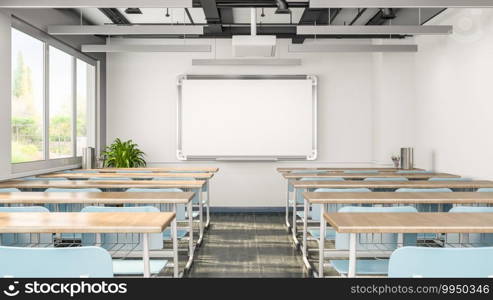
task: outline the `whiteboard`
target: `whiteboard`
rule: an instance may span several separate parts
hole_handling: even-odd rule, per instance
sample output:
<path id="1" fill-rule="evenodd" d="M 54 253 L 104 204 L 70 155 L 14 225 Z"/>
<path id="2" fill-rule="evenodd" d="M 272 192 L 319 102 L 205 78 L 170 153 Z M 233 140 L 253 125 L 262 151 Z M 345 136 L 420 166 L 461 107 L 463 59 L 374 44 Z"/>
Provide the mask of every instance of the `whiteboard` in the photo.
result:
<path id="1" fill-rule="evenodd" d="M 178 119 L 177 157 L 181 160 L 298 160 L 302 159 L 315 160 L 317 155 L 316 132 L 317 98 L 316 77 L 304 75 L 288 76 L 248 76 L 182 75 L 178 81 Z"/>

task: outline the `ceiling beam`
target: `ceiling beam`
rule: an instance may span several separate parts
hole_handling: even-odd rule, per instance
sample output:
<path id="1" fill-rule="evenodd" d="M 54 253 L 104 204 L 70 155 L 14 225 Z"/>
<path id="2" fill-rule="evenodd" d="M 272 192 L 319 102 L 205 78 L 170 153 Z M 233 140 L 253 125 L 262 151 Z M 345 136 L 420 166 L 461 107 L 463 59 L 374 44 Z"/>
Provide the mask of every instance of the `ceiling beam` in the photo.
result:
<path id="1" fill-rule="evenodd" d="M 298 24 L 299 25 L 328 25 L 328 19 L 329 9 L 325 8 L 305 8 Z M 302 36 L 298 36 L 291 40 L 293 44 L 301 44 L 305 41 L 306 37 Z"/>
<path id="2" fill-rule="evenodd" d="M 145 44 L 140 45 L 128 44 L 88 44 L 81 46 L 81 51 L 84 52 L 113 52 L 111 53 L 118 52 L 211 52 L 211 45 L 167 45 Z"/>
<path id="3" fill-rule="evenodd" d="M 384 7 L 401 8 L 493 8 L 493 1 L 489 0 L 309 0 L 309 8 L 328 8 L 332 7 L 349 8 L 380 8 Z"/>
<path id="4" fill-rule="evenodd" d="M 307 53 L 330 52 L 342 52 L 346 53 L 350 52 L 354 53 L 363 52 L 418 52 L 418 46 L 414 44 L 392 44 L 384 45 L 362 44 L 316 44 L 294 45 L 288 45 L 288 52 L 293 53 Z"/>
<path id="5" fill-rule="evenodd" d="M 366 12 L 367 8 L 362 8 L 364 9 L 358 9 L 358 13 L 356 15 L 349 24 L 350 25 L 354 25 L 355 22 Z"/>
<path id="6" fill-rule="evenodd" d="M 186 14 L 191 24 L 193 25 L 195 24 L 193 19 L 188 8 L 184 8 Z"/>
<path id="7" fill-rule="evenodd" d="M 216 5 L 216 0 L 200 0 L 200 4 L 204 12 L 205 17 L 208 25 L 206 29 L 206 32 L 211 32 L 213 33 L 222 32 L 221 17 L 218 9 Z"/>
<path id="8" fill-rule="evenodd" d="M 200 25 L 88 25 L 84 26 L 76 25 L 50 25 L 48 28 L 48 33 L 54 35 L 154 35 L 152 34 L 166 35 L 183 34 L 200 35 L 204 33 L 204 27 Z"/>
<path id="9" fill-rule="evenodd" d="M 309 26 L 306 25 L 302 26 L 297 26 L 297 34 L 302 35 L 334 35 L 343 34 L 347 35 L 356 34 L 386 34 L 393 35 L 391 34 L 412 35 L 447 35 L 453 33 L 453 27 L 446 25 L 427 25 L 423 26 L 399 25 L 364 26 L 340 26 L 336 25 L 326 26 Z"/>
<path id="10" fill-rule="evenodd" d="M 102 8 L 130 7 L 149 8 L 174 8 L 193 7 L 193 0 L 2 0 L 0 3 L 0 8 Z"/>

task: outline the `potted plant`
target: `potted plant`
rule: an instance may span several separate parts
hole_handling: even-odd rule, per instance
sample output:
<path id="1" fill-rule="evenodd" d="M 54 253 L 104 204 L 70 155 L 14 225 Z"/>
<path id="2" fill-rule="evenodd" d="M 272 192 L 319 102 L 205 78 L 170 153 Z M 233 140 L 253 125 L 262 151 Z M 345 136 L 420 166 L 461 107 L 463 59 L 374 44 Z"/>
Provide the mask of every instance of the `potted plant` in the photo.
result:
<path id="1" fill-rule="evenodd" d="M 107 146 L 105 151 L 103 151 L 101 155 L 103 160 L 104 167 L 123 168 L 130 168 L 145 167 L 147 162 L 144 159 L 145 153 L 139 149 L 137 144 L 130 140 L 122 142 L 119 138 L 116 138 L 114 142 L 109 146 Z"/>
<path id="2" fill-rule="evenodd" d="M 400 163 L 400 156 L 396 155 L 392 155 L 391 158 L 393 162 L 395 168 L 398 168 Z"/>

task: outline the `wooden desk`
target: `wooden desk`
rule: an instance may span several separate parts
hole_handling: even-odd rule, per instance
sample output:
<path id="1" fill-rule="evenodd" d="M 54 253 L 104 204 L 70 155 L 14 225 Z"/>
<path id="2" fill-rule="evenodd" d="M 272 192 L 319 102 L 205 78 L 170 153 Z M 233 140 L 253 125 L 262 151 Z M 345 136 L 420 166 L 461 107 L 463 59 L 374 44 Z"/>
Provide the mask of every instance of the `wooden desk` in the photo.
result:
<path id="1" fill-rule="evenodd" d="M 143 247 L 144 277 L 150 277 L 149 240 L 149 234 L 154 233 L 162 233 L 171 223 L 173 235 L 173 241 L 175 268 L 176 270 L 178 264 L 176 232 L 176 224 L 175 213 L 141 213 L 133 212 L 129 213 L 125 212 L 113 213 L 33 213 L 0 213 L 0 233 L 138 233 L 143 235 Z"/>
<path id="2" fill-rule="evenodd" d="M 493 181 L 487 181 L 483 180 L 475 181 L 423 181 L 419 180 L 413 181 L 302 181 L 290 180 L 290 184 L 292 184 L 294 188 L 311 188 L 309 189 L 318 188 L 367 188 L 371 189 L 380 188 L 396 189 L 401 188 L 440 188 L 463 189 L 493 188 Z"/>
<path id="3" fill-rule="evenodd" d="M 303 195 L 305 200 L 310 204 L 493 204 L 493 193 L 489 192 L 452 192 L 454 193 L 446 192 L 367 192 L 362 193 L 340 192 L 305 192 Z"/>
<path id="4" fill-rule="evenodd" d="M 133 181 L 103 180 L 99 181 L 81 180 L 80 181 L 74 180 L 67 181 L 31 180 L 27 181 L 19 180 L 12 180 L 10 181 L 0 182 L 0 188 L 5 188 L 7 187 L 25 189 L 42 188 L 40 189 L 49 188 L 101 188 L 105 189 L 110 188 L 174 188 L 197 189 L 201 189 L 204 185 L 206 181 L 183 181 L 166 180 L 164 181 L 155 181 L 151 180 L 147 181 L 133 180 Z"/>
<path id="5" fill-rule="evenodd" d="M 389 172 L 395 172 L 403 169 L 397 168 L 372 168 L 368 167 L 364 168 L 354 168 L 334 167 L 336 168 L 320 167 L 279 167 L 281 168 L 277 168 L 277 171 L 282 173 L 283 172 L 291 172 L 295 170 L 313 170 L 335 172 L 341 172 L 346 170 L 359 171 L 357 170 L 363 171 L 367 171 L 372 170 L 370 171 Z M 424 169 L 416 168 L 415 168 L 411 170 L 418 171 L 424 171 Z"/>
<path id="6" fill-rule="evenodd" d="M 176 213 L 177 209 L 177 205 L 186 205 L 189 212 L 193 210 L 191 201 L 194 195 L 193 192 L 95 192 L 11 192 L 9 193 L 0 193 L 0 204 L 28 204 L 32 205 L 55 204 L 79 204 L 98 205 L 105 204 L 109 205 L 128 204 L 140 204 L 144 205 L 155 204 L 172 204 L 172 212 Z M 187 263 L 184 269 L 189 269 L 193 262 L 195 248 L 193 236 L 193 218 L 192 214 L 188 214 L 189 250 L 189 254 Z M 198 242 L 202 240 L 202 236 L 199 232 Z"/>
<path id="7" fill-rule="evenodd" d="M 493 233 L 493 213 L 391 213 L 325 213 L 324 218 L 338 233 L 349 233 L 349 268 L 348 277 L 354 277 L 356 273 L 356 244 L 357 234 L 362 233 L 396 233 L 400 234 L 407 233 Z M 326 235 L 321 230 L 320 235 Z M 320 253 L 323 258 L 323 250 Z"/>
<path id="8" fill-rule="evenodd" d="M 53 173 L 36 176 L 41 178 L 61 178 L 74 179 L 97 178 L 108 178 L 110 181 L 112 177 L 113 178 L 125 177 L 138 179 L 145 178 L 186 178 L 209 179 L 215 175 L 212 173 L 132 173 L 127 173 Z"/>
<path id="9" fill-rule="evenodd" d="M 131 172 L 134 171 L 139 171 L 160 172 L 167 172 L 192 171 L 196 171 L 197 173 L 201 173 L 205 172 L 210 173 L 215 173 L 219 171 L 219 168 L 215 167 L 170 167 L 152 168 L 108 168 L 86 169 L 79 169 L 82 171 L 97 171 L 102 173 L 106 172 L 127 171 Z"/>
<path id="10" fill-rule="evenodd" d="M 334 178 L 341 177 L 345 179 L 359 179 L 361 180 L 367 178 L 387 178 L 402 177 L 407 178 L 413 180 L 426 180 L 430 178 L 436 177 L 443 178 L 460 178 L 460 176 L 446 173 L 421 173 L 403 174 L 392 172 L 386 172 L 378 174 L 352 173 L 345 173 L 334 172 L 330 173 L 298 174 L 289 173 L 282 174 L 285 179 L 296 179 L 309 177 L 310 178 Z"/>

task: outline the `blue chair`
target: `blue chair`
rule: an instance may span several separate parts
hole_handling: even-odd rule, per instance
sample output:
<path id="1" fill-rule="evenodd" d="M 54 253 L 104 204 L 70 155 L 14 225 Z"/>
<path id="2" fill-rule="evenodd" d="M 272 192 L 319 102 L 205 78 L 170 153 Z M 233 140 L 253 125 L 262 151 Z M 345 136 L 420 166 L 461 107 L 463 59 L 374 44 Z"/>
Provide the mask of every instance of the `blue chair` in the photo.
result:
<path id="1" fill-rule="evenodd" d="M 93 181 L 106 181 L 111 180 L 126 181 L 130 181 L 133 179 L 126 177 L 90 177 L 92 178 L 88 178 L 88 180 Z"/>
<path id="2" fill-rule="evenodd" d="M 404 177 L 367 177 L 369 178 L 364 178 L 364 181 L 409 181 L 408 178 Z"/>
<path id="3" fill-rule="evenodd" d="M 493 192 L 493 188 L 480 188 L 476 191 L 479 192 Z"/>
<path id="4" fill-rule="evenodd" d="M 448 188 L 400 188 L 395 191 L 398 192 L 452 192 L 452 190 Z M 417 208 L 419 212 L 438 212 L 439 208 L 439 205 L 435 204 L 417 204 L 416 207 Z M 443 208 L 444 211 L 447 211 L 453 206 L 449 204 L 445 204 L 444 203 Z"/>
<path id="5" fill-rule="evenodd" d="M 161 188 L 163 189 L 155 188 L 131 188 L 126 191 L 129 192 L 183 192 L 183 189 L 173 188 Z M 186 211 L 184 205 L 177 205 L 176 218 L 177 221 L 185 221 L 187 216 Z M 179 240 L 184 238 L 187 234 L 189 230 L 181 229 L 177 229 L 177 237 Z M 164 240 L 171 240 L 171 231 L 168 227 L 163 233 Z M 169 211 L 169 209 L 163 209 L 163 205 L 159 205 L 161 211 Z"/>
<path id="6" fill-rule="evenodd" d="M 314 190 L 314 192 L 371 192 L 371 190 L 366 188 L 319 188 Z M 312 205 L 310 214 L 313 221 L 320 222 L 321 209 L 321 205 L 319 204 Z M 309 228 L 307 232 L 314 238 L 318 240 L 320 237 L 320 232 L 319 228 Z M 335 231 L 332 229 L 326 229 L 326 240 L 334 240 L 335 236 Z M 328 205 L 328 211 L 337 211 L 342 205 Z"/>
<path id="7" fill-rule="evenodd" d="M 394 251 L 389 259 L 388 277 L 446 277 L 453 278 L 476 277 L 491 277 L 493 274 L 493 261 L 491 258 L 493 254 L 493 247 L 473 248 L 444 248 L 422 247 L 404 247 Z"/>
<path id="8" fill-rule="evenodd" d="M 42 244 L 46 245 L 48 244 L 52 244 L 53 240 L 52 238 L 52 234 L 35 234 L 37 237 L 37 242 L 32 240 L 33 235 L 29 233 L 5 233 L 0 235 L 0 240 L 2 245 L 21 245 L 38 244 Z M 49 210 L 47 208 L 40 206 L 17 206 L 15 207 L 0 207 L 0 212 L 6 213 L 19 212 L 27 213 L 34 212 L 49 213 Z"/>
<path id="9" fill-rule="evenodd" d="M 395 250 L 398 246 L 398 234 L 358 234 L 356 245 L 356 249 L 361 250 Z M 356 273 L 362 275 L 380 275 L 387 274 L 388 268 L 388 259 L 358 259 L 356 263 Z M 388 207 L 364 207 L 348 206 L 340 209 L 339 213 L 374 213 L 381 212 L 404 213 L 417 212 L 416 208 L 408 206 Z M 342 250 L 349 250 L 349 235 L 336 232 L 335 241 L 335 248 Z M 329 261 L 336 271 L 341 274 L 347 274 L 349 270 L 349 260 L 338 259 Z M 417 239 L 417 234 L 403 234 L 403 245 L 416 245 Z"/>
<path id="10" fill-rule="evenodd" d="M 446 234 L 446 246 L 451 246 L 456 247 L 464 242 L 465 244 L 469 244 L 473 247 L 488 247 L 493 246 L 493 234 L 483 233 L 467 233 L 467 242 L 462 238 L 462 234 L 453 233 L 451 234 Z M 448 211 L 451 213 L 493 213 L 493 207 L 467 206 L 455 206 Z"/>
<path id="11" fill-rule="evenodd" d="M 125 252 L 135 250 L 142 250 L 142 242 L 139 234 L 119 234 L 113 233 L 111 234 L 101 234 L 101 247 L 105 249 Z M 143 274 L 144 267 L 143 260 L 135 259 L 113 259 L 113 271 L 115 275 L 123 275 L 127 276 Z M 113 207 L 89 206 L 83 208 L 81 212 L 87 213 L 102 212 L 159 212 L 158 208 L 151 206 L 127 207 Z M 162 234 L 149 234 L 149 250 L 159 250 L 163 249 L 163 241 Z M 151 274 L 157 274 L 168 264 L 168 260 L 156 259 L 152 259 L 150 262 L 150 270 Z M 96 234 L 82 234 L 81 245 L 92 245 L 96 244 Z"/>
<path id="12" fill-rule="evenodd" d="M 22 180 L 29 181 L 50 180 L 48 181 L 66 181 L 69 179 L 62 177 L 42 177 L 44 178 L 36 177 L 24 177 L 26 178 L 21 178 Z"/>
<path id="13" fill-rule="evenodd" d="M 433 171 L 419 170 L 397 170 L 396 173 L 399 174 L 418 174 L 429 173 L 433 173 Z"/>
<path id="14" fill-rule="evenodd" d="M 351 174 L 377 174 L 380 172 L 377 170 L 344 170 L 344 173 Z"/>
<path id="15" fill-rule="evenodd" d="M 51 204 L 49 204 L 44 206 L 51 210 L 49 211 L 55 211 L 57 206 L 60 212 L 75 212 L 80 211 L 81 207 L 81 205 L 77 204 L 61 204 L 57 205 Z M 47 192 L 64 192 L 68 193 L 85 192 L 101 192 L 101 190 L 97 188 L 49 188 L 44 191 Z"/>
<path id="16" fill-rule="evenodd" d="M 427 180 L 432 181 L 470 181 L 473 179 L 469 178 L 450 178 L 432 177 Z"/>
<path id="17" fill-rule="evenodd" d="M 0 245 L 0 277 L 35 278 L 77 278 L 84 277 L 107 278 L 113 277 L 112 263 L 110 254 L 104 249 L 97 247 L 75 247 L 51 248 L 4 247 Z"/>
<path id="18" fill-rule="evenodd" d="M 192 181 L 196 180 L 195 178 L 187 177 L 155 177 L 151 180 L 162 181 L 170 180 L 173 181 Z M 198 205 L 199 203 L 199 197 L 198 192 L 196 192 L 192 200 L 192 202 L 194 205 Z M 199 216 L 199 212 L 198 211 L 194 211 L 193 214 L 193 218 L 195 218 Z M 203 198 L 202 203 L 204 206 L 207 202 L 207 200 Z M 205 187 L 202 191 L 206 191 Z"/>
<path id="19" fill-rule="evenodd" d="M 18 192 L 20 192 L 20 190 L 16 188 L 0 188 L 0 192 L 3 193 Z"/>

